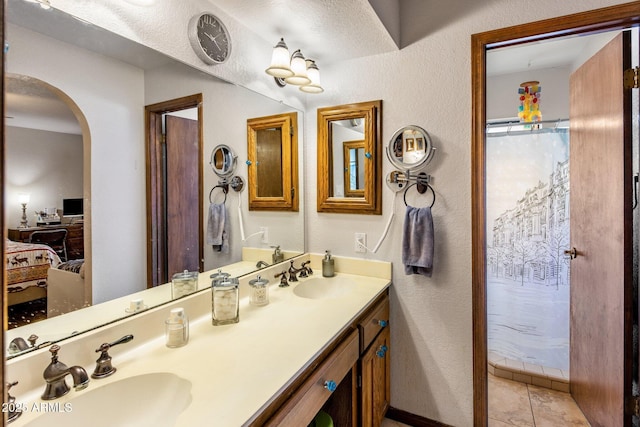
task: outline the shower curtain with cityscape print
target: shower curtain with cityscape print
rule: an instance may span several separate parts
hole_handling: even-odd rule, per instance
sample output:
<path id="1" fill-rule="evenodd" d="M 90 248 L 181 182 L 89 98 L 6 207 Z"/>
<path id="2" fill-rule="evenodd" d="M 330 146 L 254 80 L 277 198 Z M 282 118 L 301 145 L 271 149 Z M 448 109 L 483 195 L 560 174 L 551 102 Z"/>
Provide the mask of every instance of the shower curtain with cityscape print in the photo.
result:
<path id="1" fill-rule="evenodd" d="M 569 371 L 569 262 L 563 252 L 569 245 L 569 130 L 558 129 L 495 134 L 487 134 L 486 155 L 487 254 L 486 264 L 487 280 L 488 349 L 494 356 Z"/>

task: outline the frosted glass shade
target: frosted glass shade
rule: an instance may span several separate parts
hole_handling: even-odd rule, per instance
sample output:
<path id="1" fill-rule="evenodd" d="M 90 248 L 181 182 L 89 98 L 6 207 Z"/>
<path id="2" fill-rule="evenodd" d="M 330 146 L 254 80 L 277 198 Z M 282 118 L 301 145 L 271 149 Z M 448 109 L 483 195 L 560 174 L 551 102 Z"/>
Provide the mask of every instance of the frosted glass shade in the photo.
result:
<path id="1" fill-rule="evenodd" d="M 307 59 L 306 61 L 307 65 L 307 75 L 310 80 L 310 83 L 300 87 L 300 90 L 307 93 L 320 93 L 324 91 L 320 84 L 320 73 L 315 61 Z"/>
<path id="2" fill-rule="evenodd" d="M 28 194 L 22 193 L 18 195 L 18 203 L 22 204 L 26 204 L 29 203 L 30 199 L 30 195 Z"/>
<path id="3" fill-rule="evenodd" d="M 294 73 L 291 69 L 289 51 L 287 46 L 282 37 L 273 50 L 271 64 L 265 71 L 269 75 L 280 78 L 293 77 Z"/>
<path id="4" fill-rule="evenodd" d="M 292 56 L 291 61 L 291 70 L 295 75 L 285 78 L 285 82 L 289 84 L 298 85 L 305 85 L 311 82 L 307 75 L 307 67 L 305 59 L 300 50 L 296 50 Z"/>

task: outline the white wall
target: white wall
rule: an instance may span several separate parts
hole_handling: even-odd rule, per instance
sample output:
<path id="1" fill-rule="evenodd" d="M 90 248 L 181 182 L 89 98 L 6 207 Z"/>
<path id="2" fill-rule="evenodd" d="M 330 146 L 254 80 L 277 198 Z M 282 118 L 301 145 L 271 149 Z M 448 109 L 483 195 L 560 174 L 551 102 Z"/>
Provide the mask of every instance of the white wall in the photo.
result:
<path id="1" fill-rule="evenodd" d="M 330 248 L 335 254 L 354 256 L 353 232 L 368 232 L 368 242 L 376 241 L 382 233 L 395 196 L 396 214 L 388 239 L 378 253 L 361 255 L 366 258 L 388 260 L 395 264 L 391 303 L 392 345 L 392 406 L 455 426 L 473 426 L 471 235 L 471 178 L 470 174 L 471 106 L 471 34 L 625 2 L 618 0 L 535 0 L 524 9 L 521 2 L 502 0 L 484 0 L 467 9 L 456 20 L 439 22 L 432 31 L 421 29 L 426 35 L 399 51 L 322 67 L 324 94 L 309 97 L 306 112 L 305 158 L 307 243 L 309 251 L 320 252 Z M 395 130 L 404 125 L 417 124 L 428 130 L 438 151 L 427 171 L 434 176 L 433 184 L 438 198 L 433 209 L 436 237 L 434 277 L 404 276 L 401 265 L 401 235 L 404 207 L 399 195 L 394 195 L 383 184 L 383 216 L 316 213 L 316 107 L 383 99 L 383 142 L 387 142 Z M 195 0 L 188 2 L 162 2 L 158 7 L 145 9 L 144 20 L 130 19 L 130 14 L 121 13 L 128 21 L 122 27 L 145 44 L 151 45 L 175 57 L 181 57 L 189 47 L 163 43 L 167 34 L 182 35 L 190 14 L 216 1 Z M 251 72 L 268 62 L 264 43 L 248 33 L 242 56 L 246 62 L 235 64 L 229 74 Z M 101 22 L 103 2 L 60 0 L 67 10 L 78 8 L 90 22 Z M 407 199 L 417 206 L 426 201 L 413 193 Z M 109 24 L 118 13 L 110 13 L 103 21 Z M 391 171 L 391 167 L 383 161 L 385 175 Z M 439 3 L 428 2 L 428 6 L 446 8 Z"/>
<path id="2" fill-rule="evenodd" d="M 21 223 L 22 211 L 17 199 L 19 193 L 30 193 L 30 201 L 27 206 L 27 218 L 30 226 L 36 226 L 34 211 L 41 211 L 46 208 L 55 207 L 62 210 L 62 198 L 80 198 L 83 194 L 83 174 L 82 137 L 78 135 L 7 126 L 5 140 L 5 155 L 7 159 L 5 176 L 6 222 L 9 228 L 15 228 Z"/>
<path id="3" fill-rule="evenodd" d="M 141 125 L 144 121 L 144 78 L 142 70 L 43 36 L 13 25 L 7 25 L 7 36 L 10 46 L 7 62 L 7 72 L 35 77 L 59 89 L 72 99 L 87 119 L 91 143 L 85 148 L 91 159 L 91 180 L 85 179 L 85 185 L 90 184 L 90 192 L 84 192 L 85 210 L 90 210 L 90 218 L 85 218 L 91 226 L 91 246 L 85 245 L 85 252 L 91 251 L 93 303 L 101 302 L 146 288 L 146 264 L 142 255 L 146 250 L 144 133 Z M 62 56 L 66 61 L 59 61 Z"/>
<path id="4" fill-rule="evenodd" d="M 204 155 L 203 161 L 204 179 L 204 202 L 205 228 L 209 202 L 208 198 L 211 188 L 218 183 L 218 178 L 213 172 L 209 164 L 213 148 L 220 144 L 229 145 L 238 157 L 235 175 L 242 177 L 246 183 L 242 193 L 237 193 L 230 189 L 226 203 L 231 222 L 230 227 L 230 253 L 214 252 L 210 246 L 205 246 L 205 271 L 238 261 L 242 254 L 242 247 L 267 247 L 280 244 L 282 250 L 304 251 L 304 193 L 298 190 L 297 195 L 300 199 L 300 212 L 264 212 L 248 210 L 247 155 L 247 119 L 288 112 L 297 111 L 292 108 L 242 87 L 230 84 L 180 64 L 175 63 L 145 73 L 146 104 L 152 104 L 202 92 Z M 246 238 L 264 226 L 268 227 L 269 243 L 262 243 L 260 235 L 255 236 L 242 243 L 237 208 L 241 197 L 243 224 Z M 299 167 L 302 171 L 303 153 L 304 114 L 298 110 L 298 127 Z M 300 174 L 299 187 L 302 188 L 304 175 Z M 220 201 L 220 195 L 216 194 L 213 201 Z M 264 260 L 271 263 L 271 259 Z"/>

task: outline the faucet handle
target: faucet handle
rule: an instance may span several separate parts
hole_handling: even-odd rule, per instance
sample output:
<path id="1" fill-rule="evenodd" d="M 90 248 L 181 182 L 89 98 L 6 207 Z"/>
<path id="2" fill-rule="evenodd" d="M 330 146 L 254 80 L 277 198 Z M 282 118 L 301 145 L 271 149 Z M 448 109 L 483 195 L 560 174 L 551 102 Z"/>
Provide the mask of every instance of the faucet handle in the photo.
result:
<path id="1" fill-rule="evenodd" d="M 52 355 L 52 360 L 53 362 L 57 361 L 58 355 L 58 351 L 60 350 L 60 346 L 56 344 L 53 344 L 49 349 L 49 350 Z"/>
<path id="2" fill-rule="evenodd" d="M 129 334 L 111 343 L 102 343 L 98 349 L 94 351 L 102 354 L 99 357 L 96 361 L 96 366 L 93 373 L 91 375 L 92 378 L 97 379 L 104 378 L 112 374 L 117 370 L 111 364 L 112 357 L 108 354 L 108 350 L 112 347 L 119 344 L 130 342 L 134 337 L 133 335 Z"/>
<path id="3" fill-rule="evenodd" d="M 31 347 L 35 347 L 36 342 L 39 337 L 36 335 L 35 334 L 31 334 L 27 339 L 31 345 Z"/>
<path id="4" fill-rule="evenodd" d="M 27 406 L 16 404 L 16 398 L 9 393 L 11 388 L 20 382 L 17 381 L 13 382 L 6 382 L 8 415 L 7 421 L 10 423 L 22 415 L 22 410 Z"/>
<path id="5" fill-rule="evenodd" d="M 276 278 L 280 277 L 280 282 L 279 287 L 288 287 L 289 285 L 289 283 L 287 281 L 287 271 L 285 270 L 281 271 L 283 272 L 274 275 L 275 279 Z"/>

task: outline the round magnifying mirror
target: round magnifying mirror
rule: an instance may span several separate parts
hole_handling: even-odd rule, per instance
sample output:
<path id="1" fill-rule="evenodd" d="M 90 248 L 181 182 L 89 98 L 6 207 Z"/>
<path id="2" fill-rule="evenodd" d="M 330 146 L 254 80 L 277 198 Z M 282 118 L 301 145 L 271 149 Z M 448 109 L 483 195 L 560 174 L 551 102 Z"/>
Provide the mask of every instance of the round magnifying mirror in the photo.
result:
<path id="1" fill-rule="evenodd" d="M 407 171 L 415 170 L 429 163 L 433 156 L 435 148 L 433 146 L 429 135 L 422 127 L 411 125 L 402 128 L 395 132 L 391 139 L 387 148 L 387 156 L 391 163 L 400 170 Z"/>
<path id="2" fill-rule="evenodd" d="M 229 146 L 223 144 L 215 147 L 212 152 L 211 157 L 210 164 L 215 174 L 220 178 L 227 177 L 233 174 L 235 169 L 237 157 Z"/>

